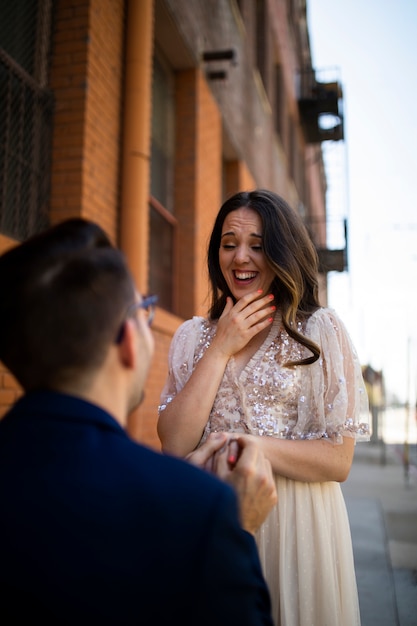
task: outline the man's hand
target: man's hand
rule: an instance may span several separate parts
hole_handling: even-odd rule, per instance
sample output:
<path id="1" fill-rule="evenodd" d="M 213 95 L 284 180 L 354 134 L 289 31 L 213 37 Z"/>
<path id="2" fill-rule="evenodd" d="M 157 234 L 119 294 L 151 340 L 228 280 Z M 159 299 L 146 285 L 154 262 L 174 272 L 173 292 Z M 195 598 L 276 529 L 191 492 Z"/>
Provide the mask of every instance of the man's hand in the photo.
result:
<path id="1" fill-rule="evenodd" d="M 214 433 L 211 433 L 205 442 L 195 450 L 187 455 L 185 459 L 198 467 L 207 471 L 213 472 L 214 455 L 226 444 L 229 438 L 229 434 L 226 432 L 218 432 Z"/>
<path id="2" fill-rule="evenodd" d="M 277 503 L 277 495 L 271 465 L 260 450 L 255 437 L 230 433 L 220 432 L 222 433 L 212 433 L 204 444 L 186 457 L 188 461 L 197 466 L 211 472 L 235 488 L 238 497 L 242 527 L 253 534 L 265 520 L 272 507 Z"/>

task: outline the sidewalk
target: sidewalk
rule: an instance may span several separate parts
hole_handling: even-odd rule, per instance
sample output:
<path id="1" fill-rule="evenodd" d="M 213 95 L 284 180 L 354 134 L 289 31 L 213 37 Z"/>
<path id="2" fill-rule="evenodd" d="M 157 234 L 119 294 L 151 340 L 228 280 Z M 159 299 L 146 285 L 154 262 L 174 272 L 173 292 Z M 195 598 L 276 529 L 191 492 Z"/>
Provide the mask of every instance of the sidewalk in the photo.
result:
<path id="1" fill-rule="evenodd" d="M 410 446 L 410 471 L 406 472 L 402 462 L 403 446 L 394 444 L 386 445 L 375 443 L 357 443 L 353 465 L 348 479 L 342 486 L 350 520 L 362 622 L 362 626 L 417 626 L 417 455 L 416 446 Z"/>

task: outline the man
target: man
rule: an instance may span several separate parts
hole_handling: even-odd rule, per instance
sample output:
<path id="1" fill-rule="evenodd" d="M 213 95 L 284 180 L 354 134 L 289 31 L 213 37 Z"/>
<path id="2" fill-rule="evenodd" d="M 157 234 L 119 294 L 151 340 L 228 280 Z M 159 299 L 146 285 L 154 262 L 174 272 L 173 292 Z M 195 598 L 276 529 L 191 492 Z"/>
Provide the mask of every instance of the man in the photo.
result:
<path id="1" fill-rule="evenodd" d="M 132 441 L 124 431 L 128 416 L 141 400 L 153 351 L 153 338 L 149 328 L 154 300 L 138 295 L 122 253 L 112 246 L 106 235 L 96 224 L 80 219 L 65 221 L 0 256 L 0 357 L 26 392 L 0 423 L 0 623 L 5 624 L 24 623 L 23 616 L 43 624 L 126 624 L 200 626 L 271 625 L 268 596 L 252 536 L 276 501 L 269 464 L 251 446 L 240 443 L 237 464 L 229 462 L 237 452 L 227 445 L 227 434 L 216 434 L 186 462 L 162 455 Z M 211 467 L 237 490 L 239 501 L 230 486 L 190 464 Z"/>

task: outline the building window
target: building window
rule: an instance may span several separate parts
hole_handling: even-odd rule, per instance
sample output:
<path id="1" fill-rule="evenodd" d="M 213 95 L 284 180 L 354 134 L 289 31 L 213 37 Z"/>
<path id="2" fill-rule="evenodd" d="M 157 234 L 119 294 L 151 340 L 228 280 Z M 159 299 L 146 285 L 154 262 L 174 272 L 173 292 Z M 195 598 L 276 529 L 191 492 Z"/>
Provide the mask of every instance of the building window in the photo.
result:
<path id="1" fill-rule="evenodd" d="M 256 0 L 256 56 L 257 66 L 263 81 L 265 89 L 267 89 L 267 65 L 268 61 L 267 42 L 267 30 L 266 11 L 265 0 Z"/>
<path id="2" fill-rule="evenodd" d="M 53 95 L 48 89 L 49 59 L 52 18 L 52 0 L 44 0 L 37 2 L 30 0 L 14 0 L 14 2 L 2 3 L 0 22 L 0 232 L 12 238 L 23 240 L 49 225 L 49 199 L 53 103 Z"/>
<path id="3" fill-rule="evenodd" d="M 175 117 L 174 96 L 174 77 L 172 71 L 164 61 L 161 55 L 156 55 L 154 59 L 152 97 L 151 175 L 150 226 L 149 291 L 159 295 L 159 305 L 169 311 L 174 312 L 176 307 L 175 296 L 175 264 L 177 220 L 174 214 L 173 197 L 174 151 L 174 121 Z"/>
<path id="4" fill-rule="evenodd" d="M 286 102 L 286 96 L 284 78 L 281 64 L 280 66 L 278 63 L 275 67 L 275 129 L 281 140 L 282 144 L 285 150 L 287 146 L 287 130 L 288 126 Z"/>

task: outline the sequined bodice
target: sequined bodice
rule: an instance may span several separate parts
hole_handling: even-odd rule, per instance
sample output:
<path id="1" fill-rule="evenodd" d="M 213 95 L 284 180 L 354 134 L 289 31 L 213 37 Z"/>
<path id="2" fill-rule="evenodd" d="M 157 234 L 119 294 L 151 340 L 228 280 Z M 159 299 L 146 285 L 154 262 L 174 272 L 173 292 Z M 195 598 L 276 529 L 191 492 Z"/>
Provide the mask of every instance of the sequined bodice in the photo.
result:
<path id="1" fill-rule="evenodd" d="M 204 440 L 210 432 L 226 430 L 233 432 L 244 432 L 254 434 L 287 437 L 297 423 L 298 399 L 301 393 L 298 367 L 293 368 L 283 367 L 284 363 L 291 360 L 299 360 L 305 356 L 305 349 L 290 338 L 281 325 L 281 319 L 277 316 L 265 341 L 240 374 L 236 374 L 233 357 L 229 362 L 217 394 L 204 435 Z M 204 319 L 199 340 L 194 356 L 195 363 L 199 360 L 211 342 L 216 330 L 216 325 Z"/>
<path id="2" fill-rule="evenodd" d="M 356 352 L 344 327 L 334 312 L 327 309 L 319 309 L 306 321 L 297 323 L 298 331 L 307 336 L 320 346 L 321 356 L 314 364 L 288 367 L 284 364 L 290 361 L 299 361 L 311 355 L 308 349 L 290 337 L 281 323 L 281 316 L 277 314 L 266 339 L 242 370 L 238 371 L 233 357 L 229 360 L 215 398 L 202 438 L 203 442 L 210 432 L 217 431 L 241 432 L 290 439 L 305 439 L 328 438 L 340 441 L 342 434 L 365 440 L 369 438 L 367 397 L 359 361 Z M 170 355 L 170 372 L 162 394 L 159 410 L 163 411 L 166 406 L 184 386 L 215 336 L 217 327 L 216 321 L 196 317 L 182 324 L 174 338 Z"/>

